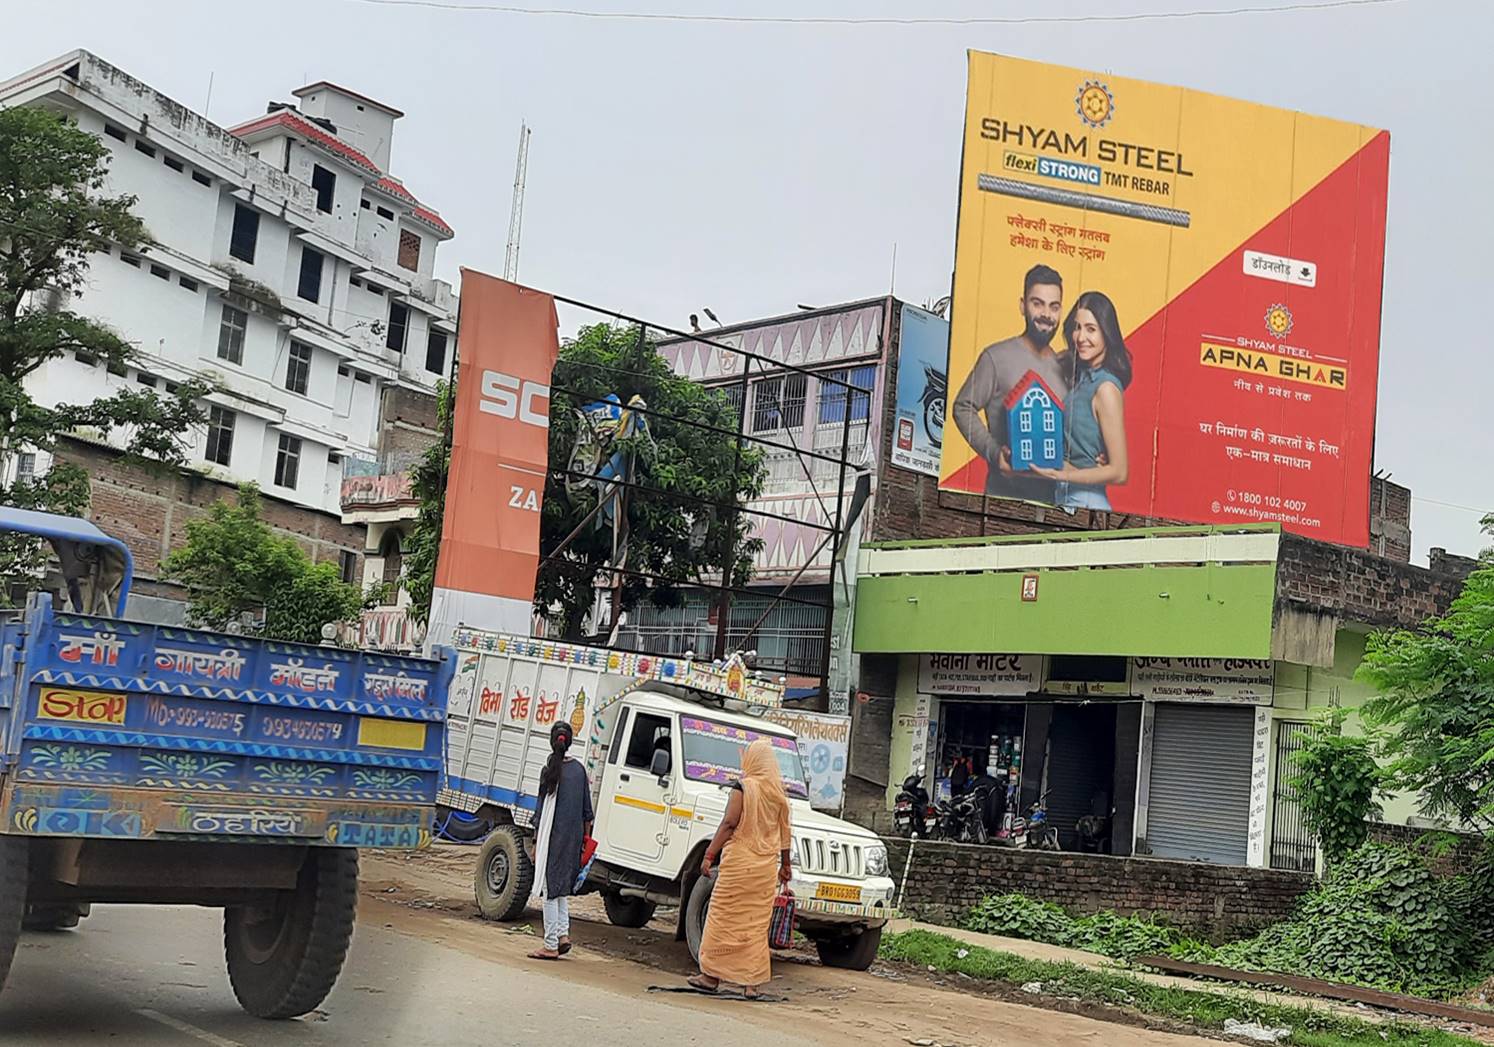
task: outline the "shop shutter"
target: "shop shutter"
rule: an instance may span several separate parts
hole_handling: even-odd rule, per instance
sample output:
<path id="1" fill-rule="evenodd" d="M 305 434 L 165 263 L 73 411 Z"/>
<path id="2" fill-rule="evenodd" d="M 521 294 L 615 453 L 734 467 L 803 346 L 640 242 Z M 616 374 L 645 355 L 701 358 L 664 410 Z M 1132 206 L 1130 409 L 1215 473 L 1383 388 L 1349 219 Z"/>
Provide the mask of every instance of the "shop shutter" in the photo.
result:
<path id="1" fill-rule="evenodd" d="M 1152 854 L 1157 857 L 1208 861 L 1222 864 L 1245 865 L 1247 857 L 1253 712 L 1248 708 L 1171 704 L 1159 704 L 1155 712 L 1146 839 Z"/>

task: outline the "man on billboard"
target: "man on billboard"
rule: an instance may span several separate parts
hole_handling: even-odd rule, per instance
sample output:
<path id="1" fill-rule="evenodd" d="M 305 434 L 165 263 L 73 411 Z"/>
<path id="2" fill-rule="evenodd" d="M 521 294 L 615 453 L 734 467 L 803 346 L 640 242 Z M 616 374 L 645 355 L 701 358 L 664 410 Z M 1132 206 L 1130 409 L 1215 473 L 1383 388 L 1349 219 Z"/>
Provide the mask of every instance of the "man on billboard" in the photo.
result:
<path id="1" fill-rule="evenodd" d="M 1061 274 L 1044 264 L 1033 265 L 1025 274 L 1020 310 L 1025 325 L 1023 333 L 985 347 L 955 399 L 953 409 L 955 423 L 973 450 L 987 462 L 986 494 L 1055 504 L 1055 481 L 1050 478 L 1012 469 L 1004 399 L 1032 371 L 1061 398 L 1068 397 L 1071 370 L 1051 345 L 1062 318 L 1063 290 Z"/>

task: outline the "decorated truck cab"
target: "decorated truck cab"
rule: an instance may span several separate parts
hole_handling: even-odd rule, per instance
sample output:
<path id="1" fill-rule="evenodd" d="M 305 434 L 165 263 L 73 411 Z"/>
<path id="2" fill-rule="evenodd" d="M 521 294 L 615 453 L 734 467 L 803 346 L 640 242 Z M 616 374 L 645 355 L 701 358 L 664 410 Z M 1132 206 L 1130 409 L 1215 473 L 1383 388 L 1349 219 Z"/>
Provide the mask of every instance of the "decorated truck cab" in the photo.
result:
<path id="1" fill-rule="evenodd" d="M 548 753 L 548 733 L 558 718 L 568 719 L 574 730 L 573 756 L 585 764 L 593 794 L 597 852 L 586 887 L 601 893 L 611 922 L 629 928 L 646 924 L 660 903 L 680 905 L 676 932 L 697 952 L 714 881 L 698 877 L 701 856 L 725 813 L 729 785 L 740 776 L 742 751 L 754 740 L 765 737 L 773 743 L 791 805 L 793 878 L 800 932 L 814 941 L 823 963 L 864 970 L 873 961 L 884 924 L 895 915 L 885 847 L 871 832 L 812 809 L 794 734 L 759 715 L 782 704 L 782 687 L 754 677 L 738 655 L 723 664 L 557 643 L 460 628 L 455 635 L 456 673 L 448 701 L 447 780 L 437 802 L 494 827 L 481 849 L 475 872 L 475 894 L 483 915 L 500 920 L 517 919 L 529 899 L 534 873 L 528 847 L 536 814 L 538 777 Z"/>
<path id="2" fill-rule="evenodd" d="M 287 1018 L 318 1007 L 340 973 L 354 925 L 359 847 L 412 848 L 426 845 L 440 770 L 450 658 L 421 660 L 135 623 L 121 619 L 131 577 L 128 550 L 84 521 L 0 509 L 0 529 L 48 538 L 59 553 L 76 612 L 58 612 L 49 593 L 33 593 L 24 611 L 0 611 L 0 988 L 8 973 L 23 924 L 41 930 L 75 926 L 93 903 L 189 904 L 224 908 L 224 938 L 230 983 L 244 1009 L 263 1018 Z"/>

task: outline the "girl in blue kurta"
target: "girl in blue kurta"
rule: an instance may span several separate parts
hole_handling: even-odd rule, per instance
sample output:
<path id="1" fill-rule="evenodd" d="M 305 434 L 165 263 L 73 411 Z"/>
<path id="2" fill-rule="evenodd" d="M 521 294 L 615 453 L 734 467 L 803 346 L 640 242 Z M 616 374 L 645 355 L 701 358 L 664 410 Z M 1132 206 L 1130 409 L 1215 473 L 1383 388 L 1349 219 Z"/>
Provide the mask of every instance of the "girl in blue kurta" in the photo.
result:
<path id="1" fill-rule="evenodd" d="M 589 785 L 585 770 L 579 762 L 567 756 L 573 740 L 572 725 L 563 721 L 555 724 L 550 733 L 551 752 L 540 778 L 539 791 L 541 805 L 536 840 L 534 893 L 543 903 L 544 947 L 529 954 L 533 959 L 556 960 L 570 951 L 569 920 L 569 897 L 574 894 L 579 876 L 583 843 L 590 834 L 594 816 Z"/>

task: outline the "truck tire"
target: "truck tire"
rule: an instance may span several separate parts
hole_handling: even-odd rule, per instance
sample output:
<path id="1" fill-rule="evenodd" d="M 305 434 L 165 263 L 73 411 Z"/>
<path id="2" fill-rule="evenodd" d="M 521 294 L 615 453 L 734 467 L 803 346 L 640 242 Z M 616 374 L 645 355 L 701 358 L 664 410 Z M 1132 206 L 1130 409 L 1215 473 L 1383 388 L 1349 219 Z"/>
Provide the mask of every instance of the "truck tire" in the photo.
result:
<path id="1" fill-rule="evenodd" d="M 516 825 L 505 825 L 492 832 L 481 847 L 475 872 L 475 898 L 480 912 L 485 918 L 504 922 L 516 920 L 523 914 L 532 891 L 535 874 L 534 865 L 524 845 L 524 832 Z"/>
<path id="2" fill-rule="evenodd" d="M 28 881 L 28 838 L 0 834 L 0 991 L 4 987 L 18 943 L 25 909 L 25 899 Z"/>
<path id="3" fill-rule="evenodd" d="M 492 821 L 481 813 L 473 814 L 462 812 L 439 804 L 436 809 L 436 824 L 442 837 L 458 843 L 475 843 L 480 841 L 492 831 L 493 827 Z"/>
<path id="4" fill-rule="evenodd" d="M 709 903 L 716 881 L 714 875 L 697 878 L 684 907 L 684 917 L 687 944 L 692 958 L 698 963 L 703 935 L 709 908 Z"/>
<path id="5" fill-rule="evenodd" d="M 610 923 L 618 927 L 633 929 L 642 928 L 652 919 L 657 908 L 656 903 L 640 897 L 625 897 L 614 891 L 606 891 L 603 896 L 605 911 Z"/>
<path id="6" fill-rule="evenodd" d="M 228 907 L 225 911 L 225 949 L 229 979 L 236 998 L 247 1013 L 265 1019 L 287 1019 L 306 1014 L 321 1004 L 332 988 L 343 966 L 354 927 L 357 895 L 358 855 L 354 849 L 317 847 L 308 850 L 295 890 L 277 891 L 275 901 L 267 907 Z"/>
<path id="7" fill-rule="evenodd" d="M 868 970 L 877 956 L 882 934 L 882 925 L 863 930 L 852 936 L 840 936 L 817 939 L 815 943 L 821 963 L 827 967 L 860 971 Z"/>

